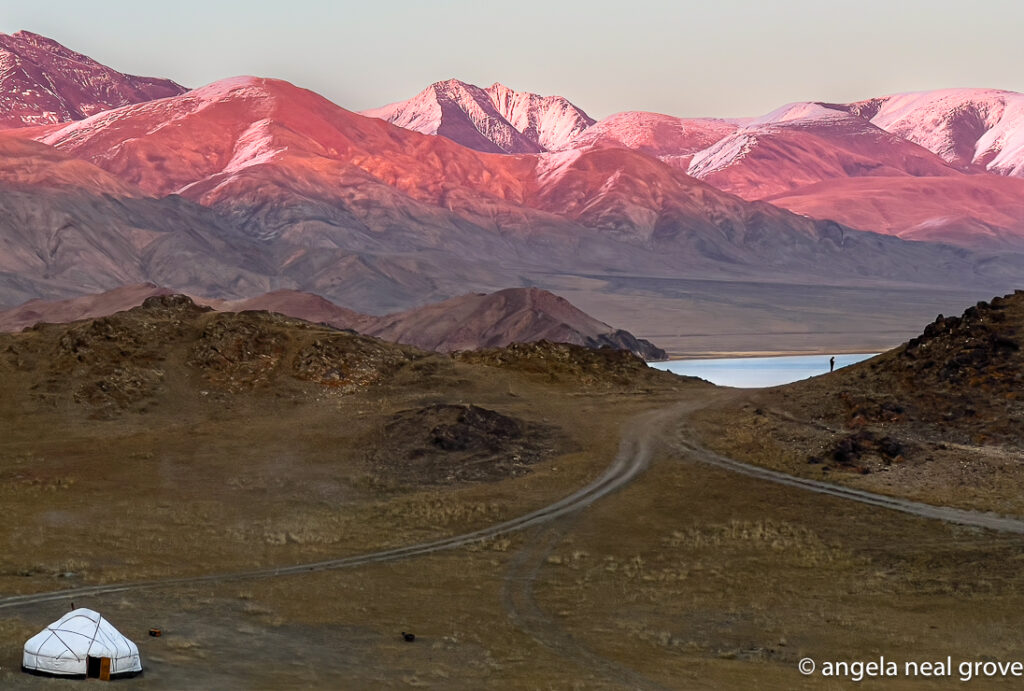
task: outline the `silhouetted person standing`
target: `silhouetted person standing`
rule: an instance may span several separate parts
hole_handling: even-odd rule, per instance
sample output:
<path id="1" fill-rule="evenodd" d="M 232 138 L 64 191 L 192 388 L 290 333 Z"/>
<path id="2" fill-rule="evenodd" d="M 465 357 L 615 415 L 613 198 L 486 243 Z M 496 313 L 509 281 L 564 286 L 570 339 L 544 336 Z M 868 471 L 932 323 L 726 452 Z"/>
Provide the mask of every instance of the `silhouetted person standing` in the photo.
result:
<path id="1" fill-rule="evenodd" d="M 833 355 L 830 359 L 830 373 L 834 371 L 835 365 L 835 358 Z"/>

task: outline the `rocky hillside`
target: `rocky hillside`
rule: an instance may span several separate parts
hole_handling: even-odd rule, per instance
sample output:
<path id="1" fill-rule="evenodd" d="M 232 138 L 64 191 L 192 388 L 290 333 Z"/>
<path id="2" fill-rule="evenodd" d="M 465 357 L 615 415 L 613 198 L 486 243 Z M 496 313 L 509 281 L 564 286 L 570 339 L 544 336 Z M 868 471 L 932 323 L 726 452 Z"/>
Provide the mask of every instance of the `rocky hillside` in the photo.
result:
<path id="1" fill-rule="evenodd" d="M 997 442 L 1024 446 L 1024 290 L 968 308 L 961 316 L 939 317 L 918 336 L 894 351 L 840 374 L 836 382 L 851 389 L 838 394 L 843 406 L 837 419 L 849 426 L 881 422 L 930 425 L 946 436 L 966 442 Z"/>
<path id="2" fill-rule="evenodd" d="M 0 332 L 17 332 L 41 322 L 58 324 L 107 316 L 141 305 L 146 299 L 154 296 L 171 294 L 173 291 L 148 283 L 125 286 L 101 293 L 63 300 L 50 301 L 39 299 L 30 300 L 12 309 L 0 312 Z"/>
<path id="3" fill-rule="evenodd" d="M 128 412 L 143 413 L 167 400 L 265 391 L 280 397 L 319 395 L 344 395 L 359 392 L 396 377 L 400 370 L 415 367 L 404 376 L 417 380 L 452 368 L 439 367 L 441 355 L 264 311 L 217 312 L 182 295 L 155 295 L 134 308 L 108 316 L 66 324 L 41 324 L 16 334 L 0 334 L 0 371 L 25 383 L 36 406 L 77 406 L 102 419 Z M 524 370 L 558 381 L 569 372 L 576 386 L 623 386 L 666 377 L 630 353 L 606 349 L 597 351 L 573 345 L 542 342 L 461 355 L 460 362 L 501 366 L 531 362 Z M 476 420 L 477 411 L 469 411 L 474 426 L 508 426 L 502 419 Z"/>
<path id="4" fill-rule="evenodd" d="M 806 416 L 853 431 L 871 433 L 927 432 L 954 442 L 1009 444 L 1024 447 L 1024 290 L 968 308 L 961 316 L 940 316 L 925 328 L 922 334 L 899 347 L 877 357 L 828 375 L 793 384 L 778 390 Z M 823 460 L 840 460 L 841 452 Z"/>
<path id="5" fill-rule="evenodd" d="M 545 340 L 594 348 L 624 349 L 648 360 L 665 359 L 665 352 L 651 343 L 591 317 L 560 297 L 539 289 L 507 289 L 491 294 L 474 294 L 381 317 L 359 313 L 337 305 L 318 295 L 291 290 L 279 290 L 255 297 L 236 300 L 195 298 L 199 303 L 223 312 L 267 311 L 337 328 L 356 331 L 388 341 L 440 352 L 471 349 L 503 347 L 512 343 Z M 108 292 L 60 301 L 33 300 L 0 314 L 0 331 L 17 331 L 40 322 L 60 323 L 105 316 L 137 306 L 150 297 L 171 294 L 170 290 L 151 284 L 140 284 L 118 288 Z"/>
<path id="6" fill-rule="evenodd" d="M 569 344 L 541 341 L 532 343 L 514 343 L 504 348 L 487 349 L 457 352 L 453 355 L 458 361 L 507 369 L 511 371 L 536 375 L 547 381 L 558 382 L 586 387 L 641 387 L 661 377 L 658 370 L 647 367 L 641 358 L 627 351 L 607 348 L 596 350 Z M 694 378 L 684 377 L 692 382 Z"/>
<path id="7" fill-rule="evenodd" d="M 182 294 L 148 297 L 141 306 L 109 316 L 63 325 L 43 325 L 0 339 L 0 352 L 6 366 L 31 378 L 35 398 L 63 405 L 73 403 L 93 410 L 101 418 L 127 411 L 139 412 L 176 393 L 199 397 L 201 391 L 229 394 L 269 387 L 285 395 L 300 386 L 315 385 L 336 393 L 357 392 L 393 374 L 398 368 L 428 356 L 420 351 L 266 312 L 220 313 L 196 304 Z"/>
<path id="8" fill-rule="evenodd" d="M 704 416 L 707 443 L 733 456 L 802 474 L 857 484 L 890 493 L 912 495 L 929 501 L 1024 512 L 1024 501 L 1017 490 L 1024 477 L 1021 461 L 1024 456 L 1024 290 L 967 308 L 961 316 L 940 316 L 919 335 L 901 346 L 862 363 L 787 386 L 754 393 Z M 717 425 L 718 439 L 710 432 Z"/>

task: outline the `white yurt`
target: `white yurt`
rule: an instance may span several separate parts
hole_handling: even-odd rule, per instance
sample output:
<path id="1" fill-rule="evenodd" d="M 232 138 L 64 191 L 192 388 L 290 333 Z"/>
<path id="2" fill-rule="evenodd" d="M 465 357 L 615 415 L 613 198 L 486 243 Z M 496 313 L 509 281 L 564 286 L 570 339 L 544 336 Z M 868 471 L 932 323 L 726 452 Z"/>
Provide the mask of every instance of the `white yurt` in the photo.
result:
<path id="1" fill-rule="evenodd" d="M 73 675 L 107 679 L 112 676 L 136 674 L 142 670 L 138 648 L 97 612 L 83 607 L 68 613 L 28 640 L 24 646 L 23 669 L 30 672 L 54 675 Z"/>

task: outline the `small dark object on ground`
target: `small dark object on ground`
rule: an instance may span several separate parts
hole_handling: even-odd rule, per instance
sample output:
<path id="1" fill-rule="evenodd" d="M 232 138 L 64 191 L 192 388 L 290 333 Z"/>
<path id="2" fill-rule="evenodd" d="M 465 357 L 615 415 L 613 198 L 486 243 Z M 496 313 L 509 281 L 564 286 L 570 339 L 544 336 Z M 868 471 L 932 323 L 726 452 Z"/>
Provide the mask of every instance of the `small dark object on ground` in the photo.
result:
<path id="1" fill-rule="evenodd" d="M 158 628 L 150 628 L 148 634 L 149 632 L 149 636 L 154 637 L 158 637 L 162 636 L 162 630 Z"/>
<path id="2" fill-rule="evenodd" d="M 402 636 L 405 642 L 414 642 L 416 638 L 415 634 L 402 631 Z"/>

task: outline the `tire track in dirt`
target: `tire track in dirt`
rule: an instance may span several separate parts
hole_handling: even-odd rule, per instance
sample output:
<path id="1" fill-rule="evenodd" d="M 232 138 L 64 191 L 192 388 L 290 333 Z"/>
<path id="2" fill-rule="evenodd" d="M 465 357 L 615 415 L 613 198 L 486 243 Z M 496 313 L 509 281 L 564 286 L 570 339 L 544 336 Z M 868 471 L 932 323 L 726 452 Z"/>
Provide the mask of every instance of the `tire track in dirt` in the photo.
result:
<path id="1" fill-rule="evenodd" d="M 506 575 L 502 595 L 503 603 L 514 625 L 543 646 L 576 663 L 588 672 L 598 674 L 599 682 L 612 684 L 614 688 L 645 689 L 657 691 L 665 688 L 631 668 L 615 660 L 600 655 L 566 630 L 538 605 L 534 597 L 534 586 L 547 558 L 579 519 L 579 513 L 555 523 L 544 526 L 515 556 Z M 621 443 L 619 459 L 634 459 L 636 475 L 645 469 L 652 459 L 655 445 L 663 439 L 665 426 L 703 405 L 694 400 L 689 400 L 664 409 L 644 414 L 633 420 Z"/>
<path id="2" fill-rule="evenodd" d="M 803 490 L 900 512 L 919 517 L 1014 534 L 1024 534 L 1024 520 L 988 512 L 974 511 L 924 503 L 875 493 L 816 480 L 795 476 L 728 458 L 709 450 L 692 440 L 679 438 L 675 443 L 677 447 L 699 462 L 757 479 Z"/>
<path id="3" fill-rule="evenodd" d="M 570 531 L 579 518 L 577 513 L 539 528 L 526 542 L 513 559 L 504 580 L 502 592 L 502 603 L 513 625 L 542 646 L 577 664 L 581 670 L 577 679 L 585 682 L 588 688 L 603 688 L 605 684 L 612 688 L 646 689 L 658 691 L 664 688 L 625 665 L 599 654 L 575 637 L 539 606 L 534 596 L 535 583 L 548 557 Z"/>

